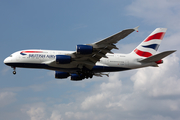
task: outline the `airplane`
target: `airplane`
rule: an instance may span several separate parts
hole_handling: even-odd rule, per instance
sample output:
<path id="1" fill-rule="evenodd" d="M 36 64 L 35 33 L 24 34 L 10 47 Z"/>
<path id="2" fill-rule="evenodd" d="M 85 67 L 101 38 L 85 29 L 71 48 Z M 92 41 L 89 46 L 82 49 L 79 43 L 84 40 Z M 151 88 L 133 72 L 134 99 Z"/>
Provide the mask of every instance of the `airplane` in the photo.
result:
<path id="1" fill-rule="evenodd" d="M 115 44 L 119 41 L 135 31 L 139 32 L 138 31 L 139 26 L 131 29 L 126 29 L 100 41 L 90 44 L 80 44 L 76 46 L 76 51 L 68 51 L 46 50 L 41 50 L 35 49 L 18 51 L 12 54 L 4 60 L 5 64 L 12 67 L 14 69 L 13 74 L 16 74 L 16 67 L 25 68 L 31 68 L 46 69 L 55 71 L 55 78 L 60 79 L 64 79 L 69 77 L 73 81 L 79 81 L 85 79 L 91 78 L 94 76 L 102 77 L 104 75 L 109 76 L 108 72 L 115 72 L 129 70 L 146 67 L 152 66 L 154 67 L 158 67 L 158 65 L 163 63 L 162 59 L 171 54 L 175 52 L 176 50 L 167 51 L 156 54 L 158 48 L 166 32 L 167 28 L 157 28 L 144 40 L 129 54 L 124 54 L 114 53 L 110 50 L 119 48 Z"/>

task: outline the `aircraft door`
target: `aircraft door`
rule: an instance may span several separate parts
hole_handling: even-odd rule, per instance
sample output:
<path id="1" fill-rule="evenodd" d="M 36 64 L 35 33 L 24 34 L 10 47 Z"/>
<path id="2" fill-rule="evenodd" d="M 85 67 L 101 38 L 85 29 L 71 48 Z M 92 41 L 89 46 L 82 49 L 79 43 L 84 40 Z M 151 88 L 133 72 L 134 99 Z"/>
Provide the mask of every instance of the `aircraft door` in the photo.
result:
<path id="1" fill-rule="evenodd" d="M 20 61 L 21 57 L 21 55 L 16 55 L 15 59 L 17 62 Z"/>

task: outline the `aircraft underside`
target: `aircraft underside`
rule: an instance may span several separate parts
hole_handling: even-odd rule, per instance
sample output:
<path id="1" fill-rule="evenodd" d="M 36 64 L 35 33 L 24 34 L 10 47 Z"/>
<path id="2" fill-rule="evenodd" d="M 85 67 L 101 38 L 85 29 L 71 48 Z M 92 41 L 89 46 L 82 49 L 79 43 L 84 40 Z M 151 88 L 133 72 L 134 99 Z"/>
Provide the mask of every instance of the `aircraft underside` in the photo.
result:
<path id="1" fill-rule="evenodd" d="M 81 76 L 84 76 L 79 78 L 73 79 L 71 77 L 71 80 L 81 80 L 85 78 L 91 78 L 95 75 L 98 76 L 103 75 L 107 75 L 102 73 L 103 72 L 112 72 L 121 71 L 130 70 L 130 68 L 116 67 L 101 66 L 97 65 L 99 66 L 95 66 L 91 69 L 93 70 L 90 70 L 84 67 L 82 69 L 78 68 L 62 68 L 49 66 L 45 64 L 41 64 L 29 63 L 9 63 L 6 65 L 8 65 L 14 68 L 18 67 L 23 68 L 30 68 L 45 69 L 52 70 L 56 71 L 56 74 L 58 74 L 58 71 L 62 72 L 66 73 L 64 72 L 70 73 L 69 76 L 71 76 L 71 74 L 77 74 Z M 56 78 L 58 78 L 57 75 Z M 60 76 L 59 78 L 61 79 L 61 78 Z M 62 77 L 62 79 L 63 78 L 65 77 Z"/>
<path id="2" fill-rule="evenodd" d="M 65 69 L 67 68 L 52 67 L 45 64 L 41 64 L 29 63 L 8 63 L 7 65 L 14 67 L 27 68 L 33 68 L 42 69 L 46 69 L 60 71 L 67 72 L 65 71 L 70 71 L 74 72 L 82 70 L 79 68 L 71 68 Z M 130 68 L 116 67 L 100 66 L 94 66 L 92 70 L 90 71 L 97 72 L 112 72 L 119 71 L 130 70 Z M 84 67 L 84 68 L 81 69 L 84 71 L 88 70 L 88 69 Z"/>

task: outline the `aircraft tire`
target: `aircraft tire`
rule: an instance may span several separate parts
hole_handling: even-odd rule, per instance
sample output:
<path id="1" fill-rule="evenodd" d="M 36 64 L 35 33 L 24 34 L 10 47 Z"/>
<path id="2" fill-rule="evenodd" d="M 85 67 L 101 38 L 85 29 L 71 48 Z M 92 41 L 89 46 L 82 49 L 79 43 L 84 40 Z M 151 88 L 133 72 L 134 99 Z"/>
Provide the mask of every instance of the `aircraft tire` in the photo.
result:
<path id="1" fill-rule="evenodd" d="M 16 73 L 16 71 L 13 71 L 14 76 Z"/>

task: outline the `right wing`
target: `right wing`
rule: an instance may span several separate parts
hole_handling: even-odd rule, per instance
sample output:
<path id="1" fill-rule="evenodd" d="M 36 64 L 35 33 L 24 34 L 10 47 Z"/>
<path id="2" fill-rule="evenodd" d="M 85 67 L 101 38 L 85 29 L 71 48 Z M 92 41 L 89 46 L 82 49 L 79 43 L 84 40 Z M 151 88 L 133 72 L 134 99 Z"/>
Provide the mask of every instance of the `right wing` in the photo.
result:
<path id="1" fill-rule="evenodd" d="M 78 52 L 75 52 L 71 55 L 76 62 L 78 64 L 82 66 L 84 66 L 91 70 L 93 68 L 97 61 L 98 61 L 103 57 L 107 58 L 106 54 L 108 53 L 112 53 L 111 50 L 114 49 L 118 49 L 115 44 L 119 41 L 124 38 L 130 34 L 134 31 L 135 31 L 139 32 L 138 31 L 139 26 L 137 27 L 136 27 L 132 29 L 128 29 L 122 30 L 122 31 L 107 38 L 97 42 L 90 44 L 85 44 L 93 47 L 93 52 L 94 53 L 85 55 L 79 54 L 76 53 Z"/>
<path id="2" fill-rule="evenodd" d="M 132 29 L 127 29 L 120 32 L 107 38 L 100 41 L 96 42 L 90 45 L 93 45 L 94 48 L 102 48 L 102 46 L 110 46 L 111 44 L 115 44 L 120 40 L 124 38 L 130 34 L 134 31 L 138 31 L 139 26 L 137 27 L 136 27 Z"/>
<path id="3" fill-rule="evenodd" d="M 76 52 L 78 51 L 65 55 L 71 56 L 72 60 L 71 64 L 73 64 L 73 66 L 76 66 L 81 69 L 81 68 L 85 67 L 89 69 L 90 70 L 95 66 L 96 62 L 100 60 L 103 57 L 107 58 L 106 54 L 108 53 L 112 53 L 111 50 L 114 49 L 118 49 L 115 44 L 120 40 L 124 38 L 130 34 L 134 31 L 138 31 L 139 26 L 131 29 L 129 29 L 123 30 L 120 32 L 107 38 L 97 42 L 90 44 L 86 44 L 85 46 L 93 48 L 93 50 L 91 54 L 80 54 Z M 57 63 L 54 61 L 52 61 L 47 63 L 49 65 L 54 65 Z"/>

